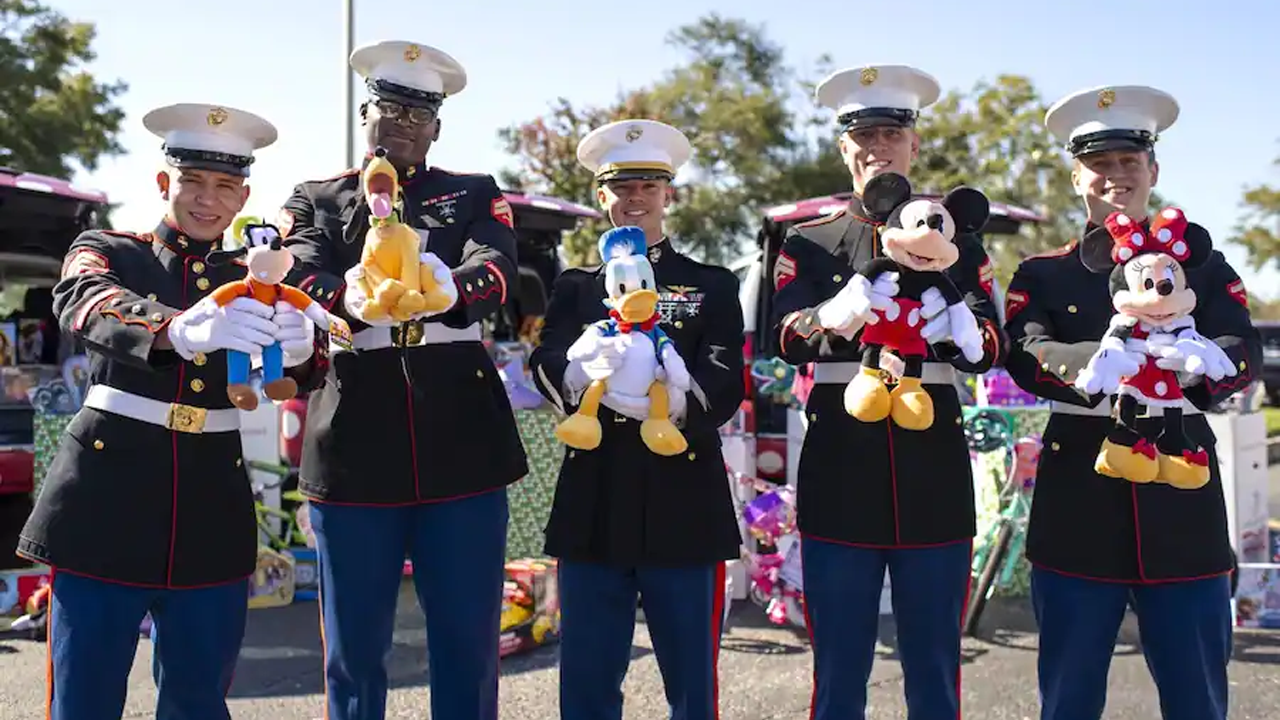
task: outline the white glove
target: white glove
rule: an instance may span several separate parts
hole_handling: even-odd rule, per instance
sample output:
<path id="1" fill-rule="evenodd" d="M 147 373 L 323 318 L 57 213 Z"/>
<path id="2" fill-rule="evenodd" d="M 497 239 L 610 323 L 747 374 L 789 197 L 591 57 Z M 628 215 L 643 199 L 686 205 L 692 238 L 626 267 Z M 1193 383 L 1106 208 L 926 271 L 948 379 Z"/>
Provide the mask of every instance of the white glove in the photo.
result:
<path id="1" fill-rule="evenodd" d="M 251 298 L 237 298 L 220 308 L 211 296 L 207 296 L 188 309 L 173 317 L 167 326 L 167 335 L 176 352 L 186 360 L 191 360 L 198 353 L 207 353 L 219 350 L 234 350 L 253 355 L 260 354 L 263 347 L 273 343 L 278 329 L 271 319 L 275 309 Z"/>
<path id="2" fill-rule="evenodd" d="M 293 367 L 301 365 L 309 360 L 314 352 L 314 339 L 315 327 L 313 322 L 288 302 L 276 302 L 273 321 L 279 328 L 275 335 L 275 339 L 281 346 L 284 367 Z"/>
<path id="3" fill-rule="evenodd" d="M 1237 374 L 1237 369 L 1221 347 L 1196 331 L 1192 330 L 1176 336 L 1168 333 L 1158 333 L 1150 335 L 1147 340 L 1148 352 L 1155 357 L 1157 366 L 1169 370 L 1197 375 L 1204 375 L 1215 381 Z"/>
<path id="4" fill-rule="evenodd" d="M 864 275 L 856 274 L 833 297 L 818 308 L 817 319 L 822 327 L 846 337 L 851 337 L 865 324 L 878 322 L 873 310 L 885 310 L 893 305 L 892 299 L 899 291 L 899 274 L 895 272 L 880 274 L 872 284 Z"/>
<path id="5" fill-rule="evenodd" d="M 1123 340 L 1114 336 L 1108 336 L 1101 342 L 1100 347 L 1090 359 L 1085 368 L 1080 371 L 1074 383 L 1077 388 L 1091 395 L 1101 393 L 1110 395 L 1115 393 L 1122 379 L 1136 375 L 1145 361 L 1145 355 L 1127 350 Z"/>
<path id="6" fill-rule="evenodd" d="M 433 313 L 429 312 L 414 316 L 414 319 L 420 319 L 444 312 L 453 308 L 458 303 L 458 287 L 453 276 L 452 269 L 434 253 L 427 252 L 420 255 L 420 262 L 423 268 L 431 268 L 435 280 L 443 292 L 447 294 L 451 299 L 449 306 L 444 310 Z"/>
<path id="7" fill-rule="evenodd" d="M 622 350 L 616 337 L 604 337 L 597 326 L 592 325 L 588 327 L 566 352 L 568 363 L 563 381 L 570 394 L 575 396 L 594 380 L 606 380 L 622 363 Z"/>
<path id="8" fill-rule="evenodd" d="M 949 329 L 952 341 L 961 351 L 966 360 L 973 364 L 981 361 L 984 355 L 984 340 L 981 329 L 976 318 L 966 303 L 960 302 L 948 307 L 946 314 L 949 318 Z"/>
<path id="9" fill-rule="evenodd" d="M 361 265 L 357 265 L 344 272 L 344 279 L 346 286 L 343 297 L 343 304 L 349 315 L 354 318 L 362 318 L 364 309 L 370 299 L 362 291 L 359 281 L 365 276 L 365 270 Z M 363 321 L 372 326 L 379 326 L 390 327 L 400 324 L 390 316 L 372 321 Z"/>
<path id="10" fill-rule="evenodd" d="M 667 386 L 669 399 L 669 417 L 673 420 L 683 418 L 687 410 L 687 393 L 691 390 L 692 380 L 686 364 L 677 351 L 674 345 L 668 344 L 661 353 L 661 363 L 656 372 L 656 379 L 663 383 Z"/>

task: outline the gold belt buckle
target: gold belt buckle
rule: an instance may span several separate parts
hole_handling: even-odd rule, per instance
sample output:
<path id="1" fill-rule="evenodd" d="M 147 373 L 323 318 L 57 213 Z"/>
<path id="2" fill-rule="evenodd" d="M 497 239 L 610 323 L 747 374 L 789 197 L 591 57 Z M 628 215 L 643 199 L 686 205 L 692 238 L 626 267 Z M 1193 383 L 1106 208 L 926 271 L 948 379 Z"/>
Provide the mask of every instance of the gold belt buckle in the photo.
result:
<path id="1" fill-rule="evenodd" d="M 420 344 L 424 336 L 424 325 L 423 321 L 418 320 L 416 321 L 407 321 L 397 326 L 393 327 L 391 333 L 393 346 L 401 348 Z"/>
<path id="2" fill-rule="evenodd" d="M 169 407 L 169 411 L 166 422 L 166 427 L 175 431 L 194 434 L 198 434 L 203 432 L 207 417 L 207 409 L 172 402 Z"/>

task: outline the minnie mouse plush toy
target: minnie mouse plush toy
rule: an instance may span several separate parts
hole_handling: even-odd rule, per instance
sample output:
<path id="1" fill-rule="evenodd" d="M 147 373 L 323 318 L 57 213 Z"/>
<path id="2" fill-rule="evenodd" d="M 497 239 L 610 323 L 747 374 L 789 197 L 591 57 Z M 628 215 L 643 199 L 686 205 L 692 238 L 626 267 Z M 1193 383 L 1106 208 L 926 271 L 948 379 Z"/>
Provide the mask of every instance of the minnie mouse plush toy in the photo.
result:
<path id="1" fill-rule="evenodd" d="M 1192 314 L 1198 301 L 1186 278 L 1186 271 L 1200 266 L 1211 256 L 1212 244 L 1207 230 L 1187 221 L 1181 209 L 1169 207 L 1160 212 L 1147 229 L 1127 215 L 1115 211 L 1082 241 L 1081 258 L 1093 273 L 1109 273 L 1112 304 L 1116 312 L 1098 350 L 1077 377 L 1075 385 L 1086 392 L 1118 395 L 1116 424 L 1103 444 L 1094 466 L 1098 473 L 1139 483 L 1160 481 L 1182 490 L 1204 487 L 1210 476 L 1206 449 L 1192 444 L 1183 429 L 1183 377 L 1201 375 L 1217 381 L 1237 373 L 1232 361 L 1218 345 L 1197 332 Z M 1142 406 L 1162 409 L 1162 422 L 1138 425 Z"/>

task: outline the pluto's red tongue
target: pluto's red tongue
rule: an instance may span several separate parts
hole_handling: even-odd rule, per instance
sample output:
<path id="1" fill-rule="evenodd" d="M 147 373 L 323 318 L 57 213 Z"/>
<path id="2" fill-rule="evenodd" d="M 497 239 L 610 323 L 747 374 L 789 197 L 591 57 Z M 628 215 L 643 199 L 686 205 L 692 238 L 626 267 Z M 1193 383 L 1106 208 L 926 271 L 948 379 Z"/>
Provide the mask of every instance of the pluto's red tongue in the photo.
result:
<path id="1" fill-rule="evenodd" d="M 392 213 L 392 205 L 389 193 L 376 193 L 371 196 L 370 204 L 372 215 L 380 219 L 384 219 L 390 217 Z"/>

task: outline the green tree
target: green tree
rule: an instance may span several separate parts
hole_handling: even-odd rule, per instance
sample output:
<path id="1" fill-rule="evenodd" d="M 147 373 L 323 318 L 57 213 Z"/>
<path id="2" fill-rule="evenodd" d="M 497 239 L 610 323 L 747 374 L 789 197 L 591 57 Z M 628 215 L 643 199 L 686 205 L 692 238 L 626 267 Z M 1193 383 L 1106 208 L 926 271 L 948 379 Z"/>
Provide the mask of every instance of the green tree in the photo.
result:
<path id="1" fill-rule="evenodd" d="M 1252 269 L 1258 271 L 1275 261 L 1280 266 L 1280 190 L 1267 184 L 1248 186 L 1242 195 L 1241 205 L 1244 212 L 1241 222 L 1235 227 L 1233 236 L 1229 238 L 1230 242 L 1240 245 L 1246 250 L 1248 261 Z M 1280 167 L 1280 157 L 1273 163 Z"/>
<path id="2" fill-rule="evenodd" d="M 691 181 L 677 188 L 677 199 L 668 218 L 668 227 L 691 252 L 715 263 L 735 258 L 758 226 L 760 209 L 769 203 L 833 191 L 827 181 L 841 178 L 838 164 L 833 172 L 817 165 L 819 157 L 803 133 L 811 124 L 807 102 L 797 100 L 804 87 L 784 61 L 782 49 L 767 39 L 762 28 L 712 13 L 669 34 L 667 42 L 683 51 L 687 59 L 650 85 L 625 93 L 606 107 L 576 107 L 568 99 L 558 99 L 544 116 L 500 130 L 502 146 L 517 158 L 516 167 L 502 175 L 503 183 L 513 187 L 556 195 L 595 206 L 595 183 L 575 159 L 576 145 L 587 132 L 607 122 L 632 117 L 646 117 L 670 123 L 687 134 L 696 152 L 687 171 Z M 572 265 L 597 263 L 593 244 L 604 223 L 588 224 L 566 238 L 565 251 Z"/>
<path id="3" fill-rule="evenodd" d="M 72 161 L 87 170 L 95 169 L 101 159 L 124 151 L 117 138 L 124 113 L 113 101 L 128 87 L 123 82 L 99 83 L 84 67 L 96 57 L 91 47 L 96 33 L 92 23 L 74 22 L 53 9 L 29 0 L 0 0 L 0 164 L 19 170 L 66 178 L 73 173 Z"/>

